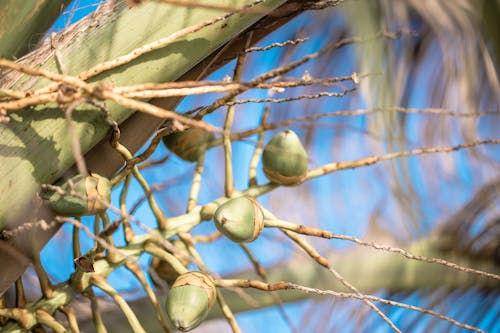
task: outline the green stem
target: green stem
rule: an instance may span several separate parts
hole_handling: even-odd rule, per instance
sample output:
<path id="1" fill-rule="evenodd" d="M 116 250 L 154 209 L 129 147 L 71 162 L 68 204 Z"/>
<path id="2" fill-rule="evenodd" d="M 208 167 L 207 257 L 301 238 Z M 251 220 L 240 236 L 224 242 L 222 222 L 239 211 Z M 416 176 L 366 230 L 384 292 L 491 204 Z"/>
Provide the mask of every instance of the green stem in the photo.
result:
<path id="1" fill-rule="evenodd" d="M 127 211 L 126 204 L 126 200 L 130 183 L 131 178 L 130 174 L 127 174 L 124 181 L 122 191 L 121 191 L 119 200 L 120 204 L 120 209 L 122 213 L 122 214 L 126 215 Z M 124 215 L 123 224 L 124 234 L 125 238 L 125 242 L 128 243 L 133 239 L 134 233 L 130 225 L 129 219 L 125 216 Z"/>
<path id="2" fill-rule="evenodd" d="M 201 153 L 201 154 L 198 160 L 193 177 L 192 183 L 190 191 L 189 196 L 187 207 L 187 211 L 188 213 L 193 210 L 196 206 L 197 201 L 199 193 L 204 165 L 206 150 Z"/>
<path id="3" fill-rule="evenodd" d="M 47 326 L 54 330 L 57 333 L 67 333 L 67 331 L 65 327 L 61 324 L 51 315 L 45 311 L 40 309 L 35 312 L 36 316 L 36 318 L 39 324 L 42 324 Z"/>
<path id="4" fill-rule="evenodd" d="M 171 330 L 164 315 L 159 302 L 154 292 L 150 286 L 145 276 L 140 267 L 137 263 L 127 263 L 126 266 L 133 274 L 137 278 L 141 284 L 152 304 L 155 310 L 158 322 L 160 323 L 164 332 L 169 333 L 171 332 Z"/>
<path id="5" fill-rule="evenodd" d="M 120 308 L 127 319 L 131 328 L 133 329 L 134 333 L 147 333 L 144 329 L 134 313 L 128 304 L 118 291 L 115 290 L 112 286 L 108 284 L 104 278 L 98 275 L 93 275 L 91 279 L 92 284 L 93 284 L 102 290 L 110 296 L 116 303 Z"/>

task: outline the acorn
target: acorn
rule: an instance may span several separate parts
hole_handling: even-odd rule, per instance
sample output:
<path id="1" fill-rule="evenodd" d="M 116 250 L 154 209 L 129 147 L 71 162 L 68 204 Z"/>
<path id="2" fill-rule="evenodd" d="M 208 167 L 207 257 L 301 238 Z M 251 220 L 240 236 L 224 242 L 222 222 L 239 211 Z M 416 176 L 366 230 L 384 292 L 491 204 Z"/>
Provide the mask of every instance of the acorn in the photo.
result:
<path id="1" fill-rule="evenodd" d="M 220 232 L 233 241 L 239 243 L 246 242 L 250 242 L 254 240 L 259 236 L 263 229 L 264 223 L 263 212 L 259 204 L 254 198 L 244 196 L 232 199 L 231 199 L 219 206 L 215 212 L 213 217 L 215 225 Z"/>
<path id="2" fill-rule="evenodd" d="M 213 133 L 204 130 L 196 127 L 192 127 L 183 131 L 173 133 L 163 137 L 163 142 L 168 149 L 184 160 L 191 162 L 197 161 L 207 148 L 209 142 L 214 139 Z"/>
<path id="3" fill-rule="evenodd" d="M 303 182 L 307 174 L 308 162 L 308 156 L 306 151 L 297 135 L 292 130 L 285 130 L 274 136 L 267 144 L 264 149 L 262 160 L 264 173 L 271 182 L 287 186 L 297 185 Z"/>
<path id="4" fill-rule="evenodd" d="M 169 318 L 173 325 L 179 330 L 185 332 L 193 329 L 200 325 L 207 316 L 216 299 L 216 288 L 213 279 L 208 275 L 204 273 L 196 271 L 192 271 L 183 274 L 178 277 L 174 283 L 167 296 L 166 305 L 166 311 Z"/>
<path id="5" fill-rule="evenodd" d="M 64 182 L 63 184 L 59 185 L 63 191 L 69 194 L 63 195 L 56 192 L 52 192 L 47 199 L 49 205 L 56 214 L 64 216 L 77 216 L 94 215 L 105 211 L 107 207 L 101 200 L 109 204 L 111 199 L 111 183 L 108 179 L 95 173 L 91 173 L 87 176 L 77 175 Z M 86 200 L 80 197 L 70 195 L 71 190 L 80 195 L 90 199 Z M 69 185 L 71 181 L 72 186 Z"/>

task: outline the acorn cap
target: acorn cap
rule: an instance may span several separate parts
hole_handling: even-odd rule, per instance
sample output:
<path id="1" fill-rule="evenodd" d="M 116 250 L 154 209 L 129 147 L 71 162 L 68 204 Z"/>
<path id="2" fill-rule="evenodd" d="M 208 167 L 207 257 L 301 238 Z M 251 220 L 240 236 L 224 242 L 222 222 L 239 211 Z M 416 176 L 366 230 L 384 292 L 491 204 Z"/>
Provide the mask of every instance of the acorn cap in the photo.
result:
<path id="1" fill-rule="evenodd" d="M 184 332 L 191 330 L 200 325 L 207 315 L 215 301 L 216 295 L 216 289 L 212 278 L 208 275 L 201 272 L 191 271 L 179 276 L 168 293 L 166 303 L 166 311 L 170 320 L 177 329 Z"/>
<path id="2" fill-rule="evenodd" d="M 288 186 L 297 185 L 303 182 L 307 174 L 308 162 L 308 155 L 297 135 L 292 130 L 285 130 L 274 136 L 268 143 L 264 149 L 262 158 L 263 164 L 263 169 L 265 174 L 270 181 L 278 184 Z"/>
<path id="3" fill-rule="evenodd" d="M 254 240 L 259 236 L 263 229 L 264 223 L 263 213 L 258 202 L 253 198 L 244 196 L 232 199 L 231 199 L 219 206 L 214 215 L 214 222 L 218 230 L 231 240 L 238 243 L 246 242 L 250 242 Z"/>
<path id="4" fill-rule="evenodd" d="M 68 195 L 64 195 L 54 192 L 48 197 L 48 205 L 53 209 L 56 214 L 66 216 L 76 216 L 93 215 L 105 211 L 107 207 L 101 200 L 109 204 L 111 193 L 111 185 L 110 180 L 95 173 L 92 173 L 87 176 L 78 175 L 71 178 L 72 188 L 69 184 L 69 179 L 60 185 L 61 189 L 68 193 L 72 190 L 78 194 L 89 198 L 89 201 L 79 197 Z"/>
<path id="5" fill-rule="evenodd" d="M 208 144 L 214 137 L 213 133 L 204 130 L 196 127 L 193 127 L 183 131 L 173 133 L 163 137 L 163 141 L 167 148 L 182 159 L 187 161 L 196 162 L 206 149 Z"/>

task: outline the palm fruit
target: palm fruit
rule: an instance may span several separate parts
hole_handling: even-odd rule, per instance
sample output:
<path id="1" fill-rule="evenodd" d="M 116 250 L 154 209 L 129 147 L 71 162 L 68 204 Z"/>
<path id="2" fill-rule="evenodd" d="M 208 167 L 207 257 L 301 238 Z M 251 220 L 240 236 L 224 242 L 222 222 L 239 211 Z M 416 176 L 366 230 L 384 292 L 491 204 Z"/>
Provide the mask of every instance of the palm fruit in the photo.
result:
<path id="1" fill-rule="evenodd" d="M 256 200 L 250 197 L 244 196 L 228 200 L 216 209 L 214 216 L 214 221 L 217 228 L 220 232 L 233 241 L 239 243 L 246 242 L 250 242 L 254 240 L 259 236 L 263 229 L 264 223 L 263 212 Z"/>
<path id="2" fill-rule="evenodd" d="M 171 285 L 180 274 L 177 271 L 168 261 L 153 256 L 150 263 L 150 267 L 155 271 L 157 275 L 169 285 Z M 189 255 L 185 243 L 177 239 L 172 241 L 172 243 L 184 256 L 179 255 L 173 252 L 173 254 L 181 263 L 185 268 L 190 264 L 188 259 Z"/>
<path id="3" fill-rule="evenodd" d="M 110 180 L 95 173 L 91 173 L 87 176 L 78 175 L 67 180 L 59 187 L 68 194 L 62 194 L 55 192 L 51 193 L 47 200 L 49 205 L 56 214 L 64 216 L 77 216 L 94 215 L 106 210 L 107 206 L 103 202 L 110 204 L 111 186 Z M 78 196 L 71 195 L 71 191 L 75 192 Z M 87 197 L 89 200 L 85 199 L 79 196 Z"/>
<path id="4" fill-rule="evenodd" d="M 196 127 L 193 127 L 183 131 L 173 133 L 163 137 L 163 141 L 167 148 L 182 159 L 191 162 L 197 161 L 207 148 L 208 144 L 214 137 L 213 133 L 204 130 Z"/>
<path id="5" fill-rule="evenodd" d="M 193 329 L 200 325 L 203 320 L 207 317 L 209 311 L 215 302 L 216 294 L 216 288 L 213 280 L 209 275 L 196 271 L 192 271 L 183 274 L 178 277 L 174 283 L 167 296 L 166 305 L 166 311 L 169 318 L 173 325 L 179 330 L 185 332 Z"/>
<path id="6" fill-rule="evenodd" d="M 287 186 L 297 185 L 303 182 L 307 174 L 308 160 L 308 155 L 297 135 L 292 130 L 285 130 L 274 136 L 268 143 L 264 149 L 262 158 L 264 173 L 271 182 Z"/>

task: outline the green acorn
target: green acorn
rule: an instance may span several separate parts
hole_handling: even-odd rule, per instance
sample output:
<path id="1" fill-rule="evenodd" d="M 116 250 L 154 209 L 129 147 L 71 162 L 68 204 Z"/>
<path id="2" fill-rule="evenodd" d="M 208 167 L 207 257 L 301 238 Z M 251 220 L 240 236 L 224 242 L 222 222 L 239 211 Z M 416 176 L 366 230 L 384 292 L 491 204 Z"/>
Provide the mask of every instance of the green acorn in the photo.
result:
<path id="1" fill-rule="evenodd" d="M 238 243 L 246 242 L 250 242 L 254 240 L 259 236 L 263 229 L 264 223 L 263 212 L 256 200 L 250 197 L 243 196 L 229 200 L 217 208 L 214 215 L 214 221 L 218 230 L 231 240 Z"/>
<path id="2" fill-rule="evenodd" d="M 182 159 L 191 162 L 197 161 L 207 148 L 209 142 L 214 139 L 213 133 L 204 130 L 196 127 L 193 127 L 180 132 L 176 132 L 163 137 L 163 141 L 167 148 Z"/>
<path id="3" fill-rule="evenodd" d="M 94 215 L 105 211 L 107 207 L 101 200 L 109 204 L 112 186 L 108 179 L 95 173 L 91 173 L 87 176 L 78 175 L 71 178 L 60 185 L 61 189 L 68 193 L 72 190 L 82 196 L 88 197 L 90 201 L 76 196 L 66 195 L 62 195 L 56 192 L 52 192 L 48 198 L 48 204 L 56 214 L 64 216 L 77 216 Z M 71 181 L 72 186 L 69 185 Z"/>
<path id="4" fill-rule="evenodd" d="M 216 294 L 216 288 L 213 279 L 208 275 L 201 272 L 191 271 L 179 276 L 168 293 L 166 303 L 166 311 L 170 320 L 177 329 L 184 332 L 191 330 L 200 325 L 203 320 L 207 317 L 209 311 L 215 302 Z"/>
<path id="5" fill-rule="evenodd" d="M 297 185 L 303 182 L 307 174 L 308 162 L 308 155 L 297 135 L 292 130 L 286 130 L 274 136 L 268 143 L 264 149 L 262 158 L 264 173 L 271 182 L 287 186 Z"/>

